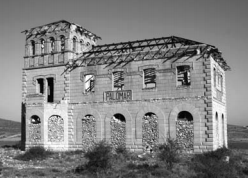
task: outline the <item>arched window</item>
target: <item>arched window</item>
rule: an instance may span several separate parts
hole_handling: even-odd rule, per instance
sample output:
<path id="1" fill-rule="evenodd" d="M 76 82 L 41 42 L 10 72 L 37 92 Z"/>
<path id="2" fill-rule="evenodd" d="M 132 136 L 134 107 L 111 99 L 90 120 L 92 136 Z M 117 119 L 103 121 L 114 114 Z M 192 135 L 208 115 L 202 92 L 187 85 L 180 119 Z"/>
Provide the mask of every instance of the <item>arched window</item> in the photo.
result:
<path id="1" fill-rule="evenodd" d="M 186 151 L 190 151 L 191 152 L 193 151 L 194 141 L 194 128 L 193 117 L 191 113 L 187 111 L 182 111 L 178 113 L 176 124 L 176 137 L 177 141 L 182 149 Z"/>
<path id="2" fill-rule="evenodd" d="M 35 42 L 33 41 L 31 41 L 31 55 L 35 55 Z"/>
<path id="3" fill-rule="evenodd" d="M 33 124 L 40 124 L 41 123 L 40 119 L 37 115 L 33 115 L 31 118 L 30 123 Z"/>
<path id="4" fill-rule="evenodd" d="M 45 43 L 44 39 L 41 39 L 40 42 L 40 46 L 41 44 L 40 48 L 41 50 L 41 54 L 44 54 L 45 50 Z"/>
<path id="5" fill-rule="evenodd" d="M 93 146 L 96 141 L 96 120 L 94 116 L 89 114 L 85 115 L 82 119 L 82 142 L 83 150 L 87 150 Z"/>
<path id="6" fill-rule="evenodd" d="M 215 124 L 216 137 L 216 143 L 219 148 L 219 124 L 218 115 L 217 111 L 215 115 L 215 119 L 216 125 Z"/>
<path id="7" fill-rule="evenodd" d="M 111 119 L 110 126 L 111 124 L 111 142 L 114 148 L 121 147 L 125 147 L 126 145 L 126 120 L 124 116 L 122 114 L 118 113 L 116 115 L 115 113 Z"/>
<path id="8" fill-rule="evenodd" d="M 34 116 L 31 116 L 29 126 L 28 133 L 29 131 L 29 136 L 28 140 L 31 142 L 40 142 L 41 140 L 41 122 L 40 118 L 36 115 L 32 115 Z"/>
<path id="9" fill-rule="evenodd" d="M 54 52 L 55 50 L 55 40 L 52 36 L 50 39 L 50 46 L 51 52 Z"/>
<path id="10" fill-rule="evenodd" d="M 84 49 L 84 43 L 82 39 L 80 42 L 80 49 L 82 53 Z"/>
<path id="11" fill-rule="evenodd" d="M 63 36 L 60 37 L 61 42 L 61 46 L 59 47 L 61 47 L 61 51 L 65 51 L 65 37 Z"/>
<path id="12" fill-rule="evenodd" d="M 71 49 L 75 52 L 77 51 L 77 47 L 76 49 L 77 46 L 76 43 L 77 45 L 77 40 L 75 36 L 73 39 L 73 49 Z"/>

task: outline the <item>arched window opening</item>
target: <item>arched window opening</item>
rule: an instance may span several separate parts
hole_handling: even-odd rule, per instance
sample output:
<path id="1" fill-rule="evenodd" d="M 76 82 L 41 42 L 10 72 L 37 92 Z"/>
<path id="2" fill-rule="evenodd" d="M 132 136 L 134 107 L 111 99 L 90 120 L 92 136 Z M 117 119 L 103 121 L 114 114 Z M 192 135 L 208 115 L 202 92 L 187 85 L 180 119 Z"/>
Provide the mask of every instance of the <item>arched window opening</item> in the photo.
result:
<path id="1" fill-rule="evenodd" d="M 31 120 L 31 124 L 40 124 L 41 123 L 40 118 L 36 115 L 34 115 L 32 116 L 30 122 Z"/>
<path id="2" fill-rule="evenodd" d="M 225 125 L 224 120 L 224 116 L 222 113 L 222 134 L 223 142 L 223 146 L 225 146 Z"/>
<path id="3" fill-rule="evenodd" d="M 64 140 L 64 121 L 62 117 L 58 115 L 52 115 L 52 116 L 48 118 L 48 142 L 63 142 Z"/>
<path id="4" fill-rule="evenodd" d="M 111 119 L 110 123 L 111 129 L 111 142 L 114 148 L 121 147 L 125 147 L 126 145 L 126 120 L 124 116 L 122 114 L 118 113 L 116 115 L 115 113 Z"/>
<path id="5" fill-rule="evenodd" d="M 40 45 L 41 50 L 41 54 L 44 54 L 45 50 L 45 42 L 43 38 L 42 40 L 41 38 L 40 43 L 41 47 Z"/>
<path id="6" fill-rule="evenodd" d="M 82 144 L 83 150 L 87 151 L 89 148 L 93 147 L 95 142 L 96 142 L 96 120 L 94 116 L 89 114 L 87 115 L 85 115 L 82 120 Z"/>
<path id="7" fill-rule="evenodd" d="M 215 121 L 216 125 L 215 123 L 216 138 L 216 144 L 219 148 L 219 125 L 218 114 L 216 111 L 215 117 Z"/>
<path id="8" fill-rule="evenodd" d="M 183 121 L 193 121 L 193 117 L 189 112 L 185 111 L 181 111 L 178 115 L 178 118 L 176 119 Z"/>
<path id="9" fill-rule="evenodd" d="M 28 130 L 29 136 L 28 140 L 31 142 L 40 142 L 41 140 L 41 122 L 40 118 L 36 115 L 32 115 L 34 116 L 31 116 L 30 121 L 28 128 L 29 128 Z"/>
<path id="10" fill-rule="evenodd" d="M 61 44 L 60 48 L 61 46 L 61 51 L 65 51 L 65 37 L 63 36 L 60 37 Z"/>
<path id="11" fill-rule="evenodd" d="M 84 50 L 84 43 L 82 39 L 80 42 L 80 49 L 82 53 Z"/>
<path id="12" fill-rule="evenodd" d="M 158 142 L 159 133 L 158 126 L 158 119 L 157 115 L 151 112 L 149 112 L 145 114 L 142 119 L 142 142 L 143 150 L 146 151 L 152 152 L 154 148 L 154 147 Z"/>
<path id="13" fill-rule="evenodd" d="M 54 52 L 55 50 L 55 40 L 52 36 L 50 39 L 50 46 L 51 52 Z"/>
<path id="14" fill-rule="evenodd" d="M 33 41 L 31 41 L 31 55 L 35 55 L 35 42 Z"/>
<path id="15" fill-rule="evenodd" d="M 75 36 L 73 39 L 73 50 L 72 48 L 73 52 L 76 52 L 77 51 L 76 46 L 77 48 L 77 40 Z"/>
<path id="16" fill-rule="evenodd" d="M 214 67 L 214 87 L 216 87 L 216 76 L 217 78 L 216 73 L 216 69 Z"/>
<path id="17" fill-rule="evenodd" d="M 191 113 L 187 111 L 182 111 L 178 113 L 176 124 L 176 138 L 178 143 L 182 149 L 183 150 L 187 152 L 191 152 L 193 151 L 194 141 L 194 128 L 193 117 Z"/>

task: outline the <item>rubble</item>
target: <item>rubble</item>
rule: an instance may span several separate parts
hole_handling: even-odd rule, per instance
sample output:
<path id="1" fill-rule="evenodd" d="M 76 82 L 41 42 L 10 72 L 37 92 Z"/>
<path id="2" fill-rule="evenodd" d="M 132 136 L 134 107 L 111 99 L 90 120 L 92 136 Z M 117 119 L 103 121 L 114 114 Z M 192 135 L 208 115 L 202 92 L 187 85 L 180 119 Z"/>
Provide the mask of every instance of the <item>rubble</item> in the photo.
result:
<path id="1" fill-rule="evenodd" d="M 41 126 L 40 122 L 39 124 L 34 124 L 30 123 L 29 126 L 29 138 L 30 142 L 40 142 L 41 140 Z"/>
<path id="2" fill-rule="evenodd" d="M 122 121 L 118 119 L 113 116 L 111 119 L 110 126 L 111 124 L 111 141 L 112 145 L 114 148 L 121 147 L 125 147 L 126 145 L 126 122 L 124 121 Z"/>
<path id="3" fill-rule="evenodd" d="M 96 121 L 94 117 L 95 116 L 89 115 L 85 116 L 82 120 L 82 142 L 83 150 L 87 150 L 92 147 L 95 143 L 96 139 Z"/>
<path id="4" fill-rule="evenodd" d="M 48 141 L 51 142 L 63 142 L 64 140 L 64 121 L 61 117 L 57 115 L 55 115 L 51 116 L 48 120 Z"/>
<path id="5" fill-rule="evenodd" d="M 178 120 L 176 123 L 176 135 L 177 141 L 182 149 L 185 151 L 193 151 L 194 139 L 193 121 L 186 121 Z"/>
<path id="6" fill-rule="evenodd" d="M 146 151 L 152 151 L 152 148 L 157 144 L 158 140 L 158 119 L 156 115 L 154 114 L 147 114 L 143 117 L 142 122 L 142 142 L 143 150 Z"/>

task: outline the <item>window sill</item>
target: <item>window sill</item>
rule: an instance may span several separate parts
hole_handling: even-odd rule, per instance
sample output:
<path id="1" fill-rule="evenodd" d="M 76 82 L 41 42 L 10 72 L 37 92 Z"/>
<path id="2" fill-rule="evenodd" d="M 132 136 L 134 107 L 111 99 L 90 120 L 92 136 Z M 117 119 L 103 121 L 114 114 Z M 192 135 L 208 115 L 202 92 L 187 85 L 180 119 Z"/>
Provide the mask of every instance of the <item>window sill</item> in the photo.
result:
<path id="1" fill-rule="evenodd" d="M 157 91 L 157 88 L 155 87 L 151 87 L 153 88 L 142 88 L 143 91 Z"/>
<path id="2" fill-rule="evenodd" d="M 93 91 L 91 92 L 83 92 L 84 97 L 85 96 L 90 95 L 94 95 L 96 93 Z"/>
<path id="3" fill-rule="evenodd" d="M 178 86 L 175 88 L 179 90 L 182 89 L 190 89 L 192 87 L 190 85 L 186 86 L 188 85 L 184 85 L 180 86 Z"/>

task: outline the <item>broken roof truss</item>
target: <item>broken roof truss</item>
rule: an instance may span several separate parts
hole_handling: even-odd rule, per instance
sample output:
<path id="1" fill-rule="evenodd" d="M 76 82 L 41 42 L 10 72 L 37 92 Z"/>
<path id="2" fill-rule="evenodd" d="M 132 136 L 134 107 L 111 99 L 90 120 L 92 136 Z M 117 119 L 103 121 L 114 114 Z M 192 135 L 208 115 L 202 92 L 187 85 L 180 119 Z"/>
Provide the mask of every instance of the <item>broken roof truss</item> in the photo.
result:
<path id="1" fill-rule="evenodd" d="M 171 59 L 173 63 L 174 62 L 183 57 L 186 57 L 185 61 L 194 56 L 198 55 L 200 57 L 198 59 L 202 57 L 209 57 L 210 54 L 220 65 L 224 70 L 230 70 L 230 68 L 222 57 L 220 51 L 216 48 L 214 46 L 198 42 L 182 38 L 173 36 L 170 37 L 166 37 L 136 41 L 133 41 L 121 43 L 117 43 L 95 46 L 89 51 L 84 53 L 79 57 L 71 61 L 66 64 L 67 67 L 65 71 L 69 70 L 70 71 L 77 67 L 107 64 L 106 68 L 109 66 L 118 67 L 123 67 L 129 63 L 133 61 L 141 60 L 145 60 L 164 59 L 163 63 Z"/>

